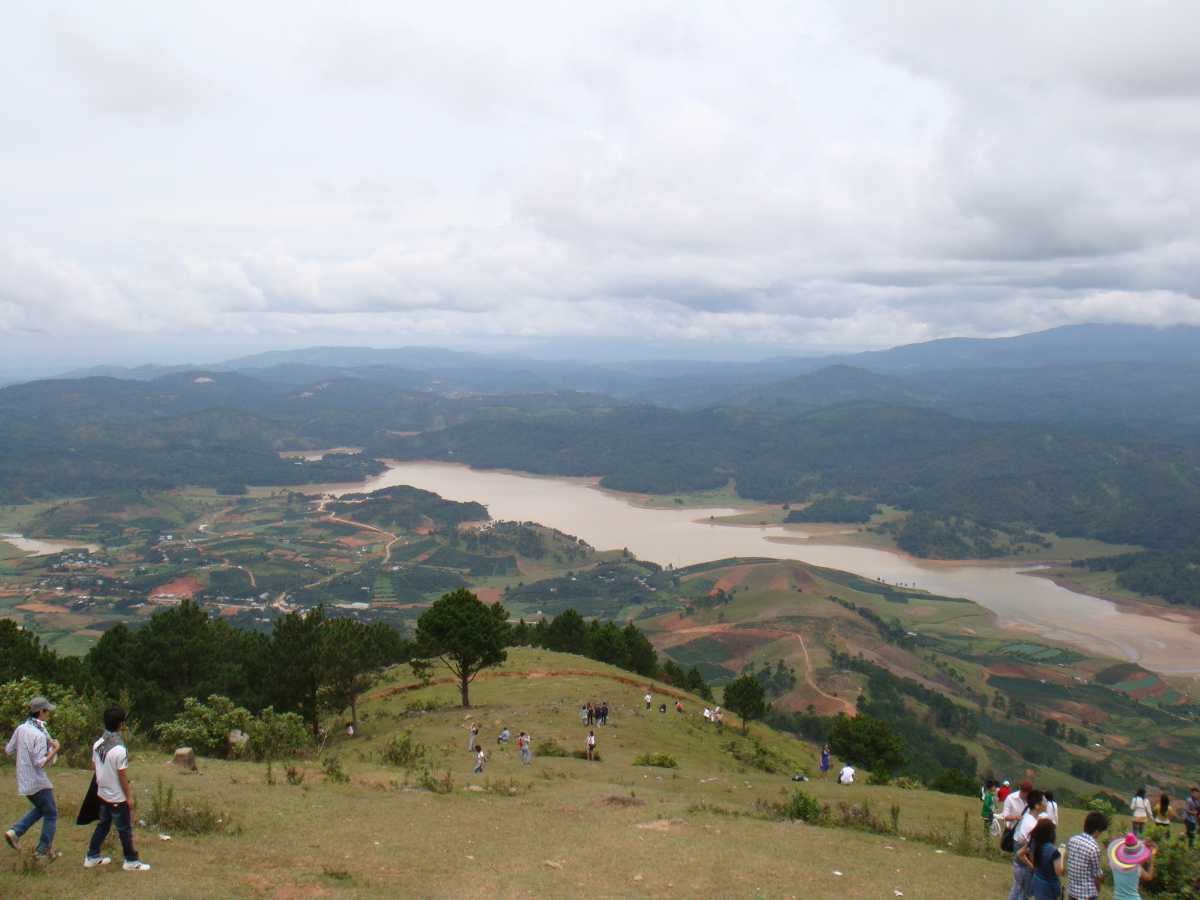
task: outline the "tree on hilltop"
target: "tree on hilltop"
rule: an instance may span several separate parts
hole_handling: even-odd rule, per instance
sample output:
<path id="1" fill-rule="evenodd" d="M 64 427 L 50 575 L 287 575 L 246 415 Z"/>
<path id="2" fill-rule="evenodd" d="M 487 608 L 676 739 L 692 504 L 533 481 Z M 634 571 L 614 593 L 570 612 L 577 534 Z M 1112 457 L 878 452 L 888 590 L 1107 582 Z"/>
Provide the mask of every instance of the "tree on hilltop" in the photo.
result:
<path id="1" fill-rule="evenodd" d="M 458 681 L 463 708 L 470 708 L 469 684 L 481 670 L 502 664 L 507 658 L 506 646 L 509 632 L 507 611 L 498 603 L 490 605 L 484 603 L 471 591 L 461 588 L 440 597 L 418 620 L 416 635 L 416 656 L 423 659 L 438 658 L 451 669 Z"/>
<path id="2" fill-rule="evenodd" d="M 904 763 L 904 743 L 882 720 L 866 715 L 859 715 L 854 717 L 839 716 L 830 733 L 830 746 L 835 755 L 855 765 L 866 768 L 873 772 L 892 774 Z"/>

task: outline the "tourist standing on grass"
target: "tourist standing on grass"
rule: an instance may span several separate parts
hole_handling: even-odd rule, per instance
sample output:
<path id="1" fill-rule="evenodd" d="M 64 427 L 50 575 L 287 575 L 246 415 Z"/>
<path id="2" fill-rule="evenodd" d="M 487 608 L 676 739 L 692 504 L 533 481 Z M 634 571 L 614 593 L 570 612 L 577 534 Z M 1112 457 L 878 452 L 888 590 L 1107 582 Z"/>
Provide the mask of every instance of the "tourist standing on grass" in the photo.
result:
<path id="1" fill-rule="evenodd" d="M 1191 786 L 1184 808 L 1184 821 L 1189 849 L 1193 847 L 1198 824 L 1200 824 L 1200 787 Z"/>
<path id="2" fill-rule="evenodd" d="M 1025 781 L 1020 783 L 1016 792 L 1009 793 L 1003 801 L 1002 814 L 1006 830 L 1015 831 L 1027 807 L 1027 798 L 1029 793 L 1033 788 L 1031 783 Z"/>
<path id="3" fill-rule="evenodd" d="M 479 731 L 479 726 L 477 723 L 473 723 L 470 727 L 469 731 L 468 746 L 468 752 L 475 752 L 478 747 L 477 739 Z"/>
<path id="4" fill-rule="evenodd" d="M 1059 825 L 1059 808 L 1052 791 L 1044 791 L 1045 809 L 1044 815 L 1054 823 L 1056 827 Z"/>
<path id="5" fill-rule="evenodd" d="M 1157 853 L 1157 848 L 1131 832 L 1122 838 L 1118 838 L 1109 845 L 1108 857 L 1113 879 L 1113 900 L 1140 900 L 1140 883 L 1154 880 L 1154 859 Z"/>
<path id="6" fill-rule="evenodd" d="M 1025 794 L 1025 808 L 1014 830 L 1013 839 L 1013 882 L 1007 900 L 1025 900 L 1032 896 L 1032 881 L 1033 871 L 1027 866 L 1022 857 L 1031 835 L 1038 822 L 1038 814 L 1044 811 L 1044 798 L 1041 792 L 1033 789 L 1025 791 L 1023 782 L 1020 793 Z"/>
<path id="7" fill-rule="evenodd" d="M 484 749 L 482 747 L 478 747 L 476 754 L 476 763 L 473 772 L 475 774 L 479 774 L 483 772 L 486 756 Z"/>
<path id="8" fill-rule="evenodd" d="M 596 746 L 596 739 L 594 731 L 589 731 L 589 734 L 586 740 L 586 756 L 589 761 L 593 760 Z"/>
<path id="9" fill-rule="evenodd" d="M 1034 900 L 1061 900 L 1062 887 L 1060 877 L 1064 872 L 1064 862 L 1061 851 L 1056 845 L 1057 837 L 1055 824 L 1048 818 L 1041 818 L 1030 833 L 1027 844 L 1019 853 L 1022 862 L 1031 869 L 1032 875 L 1030 883 L 1031 893 Z"/>
<path id="10" fill-rule="evenodd" d="M 581 725 L 586 726 L 588 723 L 588 704 L 582 703 L 580 709 L 580 713 Z"/>
<path id="11" fill-rule="evenodd" d="M 111 707 L 104 712 L 104 734 L 93 745 L 92 759 L 96 780 L 99 820 L 91 839 L 83 865 L 88 868 L 109 864 L 112 858 L 102 855 L 102 846 L 114 822 L 121 844 L 124 857 L 123 869 L 127 871 L 149 871 L 151 866 L 141 861 L 133 841 L 133 827 L 132 818 L 135 807 L 134 794 L 127 775 L 128 755 L 122 734 L 128 717 L 125 710 L 119 707 Z"/>
<path id="12" fill-rule="evenodd" d="M 599 724 L 603 726 L 607 726 L 607 720 L 609 712 L 609 706 L 607 701 L 603 701 L 599 710 Z"/>
<path id="13" fill-rule="evenodd" d="M 982 797 L 981 814 L 985 835 L 990 833 L 993 818 L 996 811 L 996 786 L 994 780 L 989 779 L 983 788 Z"/>
<path id="14" fill-rule="evenodd" d="M 1007 801 L 1007 799 L 1012 792 L 1011 786 L 1009 780 L 1004 780 L 998 790 L 997 795 L 998 800 L 1003 804 Z"/>
<path id="15" fill-rule="evenodd" d="M 519 736 L 517 741 L 517 745 L 520 752 L 522 764 L 527 765 L 531 763 L 532 755 L 530 744 L 531 738 L 526 732 L 522 731 Z"/>
<path id="16" fill-rule="evenodd" d="M 644 697 L 645 707 L 648 712 L 651 709 L 652 701 L 652 696 L 648 690 Z"/>
<path id="17" fill-rule="evenodd" d="M 42 820 L 41 832 L 35 853 L 38 858 L 52 860 L 62 855 L 53 850 L 58 814 L 52 783 L 44 770 L 55 763 L 59 750 L 59 743 L 50 736 L 46 724 L 55 708 L 45 697 L 37 696 L 30 701 L 28 718 L 14 732 L 6 746 L 6 755 L 16 758 L 17 792 L 26 798 L 33 807 L 5 833 L 5 841 L 15 850 L 19 849 L 19 840 L 38 820 Z"/>
<path id="18" fill-rule="evenodd" d="M 1109 828 L 1109 820 L 1102 812 L 1092 811 L 1085 817 L 1083 833 L 1073 836 L 1066 845 L 1067 900 L 1098 900 L 1103 877 L 1101 862 L 1102 848 L 1097 837 Z"/>
<path id="19" fill-rule="evenodd" d="M 831 763 L 831 748 L 827 743 L 823 748 L 821 752 L 819 767 L 820 770 L 823 775 L 827 773 L 830 769 Z"/>
<path id="20" fill-rule="evenodd" d="M 1169 795 L 1163 790 L 1156 801 L 1154 813 L 1154 823 L 1165 831 L 1165 836 L 1169 838 L 1172 819 L 1171 801 Z"/>
<path id="21" fill-rule="evenodd" d="M 1132 818 L 1132 830 L 1134 834 L 1141 835 L 1152 814 L 1151 804 L 1146 795 L 1146 788 L 1139 788 L 1135 796 L 1130 800 L 1130 807 Z"/>

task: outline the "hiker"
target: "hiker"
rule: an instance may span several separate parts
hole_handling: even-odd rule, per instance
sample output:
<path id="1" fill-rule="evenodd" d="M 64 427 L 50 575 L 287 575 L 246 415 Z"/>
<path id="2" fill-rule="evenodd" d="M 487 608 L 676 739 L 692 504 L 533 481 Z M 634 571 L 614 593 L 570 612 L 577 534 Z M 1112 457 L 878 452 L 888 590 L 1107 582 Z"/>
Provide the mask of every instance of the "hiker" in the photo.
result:
<path id="1" fill-rule="evenodd" d="M 648 690 L 644 697 L 645 707 L 648 712 L 651 708 L 652 698 L 651 694 Z"/>
<path id="2" fill-rule="evenodd" d="M 1117 838 L 1108 846 L 1108 857 L 1113 879 L 1113 900 L 1140 900 L 1139 886 L 1142 881 L 1152 881 L 1154 877 L 1154 859 L 1157 853 L 1157 846 L 1143 840 L 1132 832 L 1122 837 Z"/>
<path id="3" fill-rule="evenodd" d="M 1045 802 L 1042 792 L 1032 789 L 1024 790 L 1026 783 L 1022 783 L 1019 794 L 1025 794 L 1025 808 L 1013 832 L 1012 840 L 1013 844 L 1013 883 L 1007 900 L 1025 900 L 1031 896 L 1032 889 L 1031 885 L 1033 872 L 1022 859 L 1022 851 L 1026 849 L 1030 836 L 1038 823 L 1040 813 L 1044 811 Z"/>
<path id="4" fill-rule="evenodd" d="M 1154 809 L 1154 821 L 1156 826 L 1164 829 L 1165 835 L 1169 839 L 1172 819 L 1172 814 L 1170 798 L 1166 791 L 1161 791 Z"/>
<path id="5" fill-rule="evenodd" d="M 478 747 L 477 737 L 480 729 L 478 723 L 472 723 L 469 730 L 468 747 L 468 752 L 475 752 Z"/>
<path id="6" fill-rule="evenodd" d="M 504 726 L 497 737 L 497 746 L 507 744 L 511 738 L 511 733 L 507 726 Z"/>
<path id="7" fill-rule="evenodd" d="M 595 725 L 595 707 L 590 701 L 586 706 L 586 720 L 585 724 L 590 727 Z"/>
<path id="8" fill-rule="evenodd" d="M 982 794 L 982 799 L 981 814 L 983 821 L 985 836 L 990 834 L 993 820 L 996 810 L 996 786 L 994 780 L 989 779 L 983 789 Z"/>
<path id="9" fill-rule="evenodd" d="M 819 767 L 820 770 L 823 775 L 829 772 L 831 764 L 831 748 L 827 743 L 821 751 Z"/>
<path id="10" fill-rule="evenodd" d="M 88 868 L 110 864 L 112 858 L 102 855 L 102 845 L 115 821 L 124 856 L 123 871 L 149 871 L 151 866 L 141 861 L 133 841 L 133 814 L 135 807 L 134 794 L 127 775 L 128 753 L 121 733 L 126 726 L 127 712 L 119 707 L 111 707 L 103 713 L 104 733 L 93 745 L 92 760 L 95 777 L 99 821 L 92 835 L 83 866 Z"/>
<path id="11" fill-rule="evenodd" d="M 1060 900 L 1062 891 L 1060 877 L 1064 872 L 1064 862 L 1061 851 L 1056 845 L 1057 836 L 1055 824 L 1048 818 L 1041 818 L 1031 832 L 1026 846 L 1019 853 L 1022 862 L 1029 867 L 1032 873 L 1030 884 L 1031 892 L 1034 900 Z"/>
<path id="12" fill-rule="evenodd" d="M 1188 847 L 1193 848 L 1198 823 L 1200 823 L 1200 787 L 1191 786 L 1184 808 L 1184 821 L 1186 832 Z"/>
<path id="13" fill-rule="evenodd" d="M 517 745 L 520 752 L 522 764 L 527 765 L 532 762 L 531 738 L 526 732 L 522 731 L 519 736 L 517 741 Z"/>
<path id="14" fill-rule="evenodd" d="M 353 738 L 355 735 L 355 731 L 353 723 L 347 724 L 345 733 L 347 737 Z"/>
<path id="15" fill-rule="evenodd" d="M 476 764 L 473 773 L 475 774 L 479 774 L 483 772 L 486 756 L 484 749 L 481 746 L 477 748 L 476 755 Z"/>
<path id="16" fill-rule="evenodd" d="M 659 711 L 661 714 L 665 714 L 667 711 L 667 706 L 665 702 L 660 704 Z"/>
<path id="17" fill-rule="evenodd" d="M 586 756 L 589 761 L 593 761 L 596 744 L 596 739 L 594 731 L 589 731 L 589 734 L 586 740 Z"/>
<path id="18" fill-rule="evenodd" d="M 1140 836 L 1152 814 L 1151 804 L 1146 796 L 1146 790 L 1143 786 L 1137 790 L 1136 795 L 1130 800 L 1130 808 L 1132 816 L 1132 833 Z"/>
<path id="19" fill-rule="evenodd" d="M 1034 788 L 1030 782 L 1024 780 L 1018 787 L 1018 791 L 1014 793 L 1009 793 L 1003 803 L 1002 811 L 1006 832 L 1015 831 L 1027 806 L 1027 795 Z"/>
<path id="20" fill-rule="evenodd" d="M 704 719 L 706 723 L 710 723 L 712 719 L 712 714 L 711 709 L 707 706 L 705 706 L 702 714 Z"/>
<path id="21" fill-rule="evenodd" d="M 723 718 L 720 706 L 716 706 L 713 711 L 713 721 L 719 726 L 723 726 Z"/>
<path id="22" fill-rule="evenodd" d="M 38 820 L 42 820 L 41 832 L 35 852 L 36 858 L 51 861 L 62 855 L 53 849 L 58 814 L 52 783 L 44 770 L 55 763 L 59 750 L 60 744 L 50 736 L 46 724 L 56 706 L 44 697 L 36 696 L 30 701 L 27 720 L 17 727 L 6 746 L 6 755 L 16 758 L 17 792 L 26 798 L 33 807 L 5 833 L 5 840 L 13 850 L 19 850 L 19 840 Z"/>
<path id="23" fill-rule="evenodd" d="M 600 708 L 599 724 L 606 726 L 609 712 L 609 706 L 607 701 L 604 700 Z"/>
<path id="24" fill-rule="evenodd" d="M 1005 803 L 1008 797 L 1013 792 L 1009 781 L 1005 779 L 1002 783 L 997 792 L 997 798 L 1001 804 Z"/>
<path id="25" fill-rule="evenodd" d="M 675 707 L 677 713 L 683 714 L 684 708 L 682 702 L 677 700 Z"/>
<path id="26" fill-rule="evenodd" d="M 855 774 L 855 770 L 850 764 L 845 764 L 838 775 L 837 782 L 840 785 L 849 785 L 854 783 Z"/>
<path id="27" fill-rule="evenodd" d="M 1052 821 L 1056 827 L 1059 825 L 1059 808 L 1052 791 L 1048 790 L 1044 792 L 1045 806 L 1044 816 Z"/>
<path id="28" fill-rule="evenodd" d="M 1103 872 L 1100 862 L 1102 849 L 1096 837 L 1108 829 L 1109 820 L 1102 812 L 1092 811 L 1085 817 L 1083 833 L 1074 836 L 1066 843 L 1066 854 L 1067 894 L 1068 900 L 1098 900 L 1100 886 L 1103 880 Z"/>
<path id="29" fill-rule="evenodd" d="M 588 723 L 588 704 L 582 703 L 579 712 L 580 716 L 581 724 L 586 727 Z"/>

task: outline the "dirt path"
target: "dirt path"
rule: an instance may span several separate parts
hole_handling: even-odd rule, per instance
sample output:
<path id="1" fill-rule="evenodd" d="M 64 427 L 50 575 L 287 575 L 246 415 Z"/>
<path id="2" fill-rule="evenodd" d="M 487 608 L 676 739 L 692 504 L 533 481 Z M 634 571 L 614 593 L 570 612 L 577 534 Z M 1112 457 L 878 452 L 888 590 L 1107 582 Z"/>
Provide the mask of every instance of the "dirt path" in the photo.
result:
<path id="1" fill-rule="evenodd" d="M 849 716 L 854 717 L 857 713 L 856 706 L 845 699 L 830 694 L 821 689 L 816 683 L 811 659 L 802 635 L 797 632 L 793 635 L 800 643 L 805 659 L 805 678 L 810 687 L 819 695 L 837 703 L 843 707 Z"/>
<path id="2" fill-rule="evenodd" d="M 389 532 L 375 526 L 340 517 L 332 514 L 326 517 L 325 521 L 332 521 L 377 533 L 390 538 L 388 542 L 385 546 L 385 556 L 383 561 L 385 565 L 389 562 L 392 550 L 395 544 L 399 542 L 400 538 L 395 533 Z"/>

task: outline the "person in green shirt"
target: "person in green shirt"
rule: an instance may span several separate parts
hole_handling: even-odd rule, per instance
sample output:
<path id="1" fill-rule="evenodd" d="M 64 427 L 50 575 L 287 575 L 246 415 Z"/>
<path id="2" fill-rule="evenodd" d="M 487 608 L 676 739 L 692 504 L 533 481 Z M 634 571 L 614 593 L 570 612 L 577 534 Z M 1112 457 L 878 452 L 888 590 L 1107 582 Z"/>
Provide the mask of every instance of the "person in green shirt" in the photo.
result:
<path id="1" fill-rule="evenodd" d="M 985 835 L 990 835 L 991 827 L 997 800 L 996 791 L 996 781 L 989 779 L 983 789 L 982 794 L 982 804 L 981 813 Z"/>

